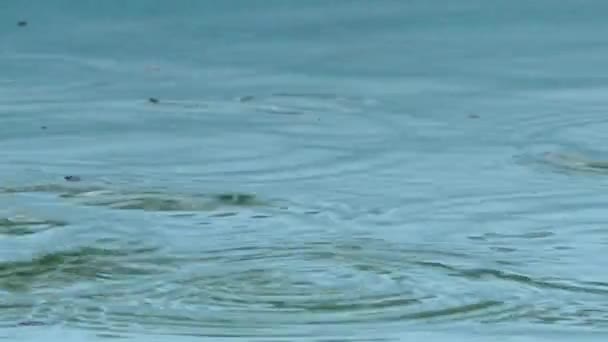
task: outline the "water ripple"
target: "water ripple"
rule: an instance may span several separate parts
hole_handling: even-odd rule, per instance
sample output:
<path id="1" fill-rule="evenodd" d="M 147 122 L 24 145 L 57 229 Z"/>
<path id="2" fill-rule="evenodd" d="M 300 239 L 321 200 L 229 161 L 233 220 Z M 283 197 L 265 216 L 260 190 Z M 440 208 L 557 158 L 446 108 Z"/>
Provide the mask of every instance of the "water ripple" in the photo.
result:
<path id="1" fill-rule="evenodd" d="M 171 114 L 173 123 L 181 121 L 185 126 L 200 125 L 233 128 L 219 136 L 197 137 L 197 158 L 201 158 L 204 169 L 197 168 L 197 178 L 203 178 L 208 181 L 214 179 L 234 179 L 252 182 L 269 183 L 313 179 L 317 180 L 381 169 L 397 164 L 404 154 L 386 148 L 387 144 L 403 138 L 404 126 L 401 113 L 380 116 L 375 113 L 379 110 L 375 100 L 329 93 L 292 93 L 284 92 L 267 95 L 243 96 L 237 102 L 214 100 L 196 102 L 180 100 L 161 101 L 153 110 Z M 284 114 L 284 117 L 264 116 L 263 114 Z M 224 153 L 217 154 L 218 149 Z"/>
<path id="2" fill-rule="evenodd" d="M 130 267 L 124 258 L 152 252 L 155 249 L 145 248 L 136 248 L 131 250 L 90 247 L 83 247 L 75 250 L 63 251 L 44 254 L 27 261 L 10 261 L 0 262 L 0 289 L 17 290 L 21 292 L 25 291 L 42 290 L 87 279 L 108 279 L 118 274 L 128 275 L 155 273 L 156 271 L 148 271 L 140 265 Z"/>
<path id="3" fill-rule="evenodd" d="M 564 273 L 544 273 L 521 265 L 523 261 L 552 257 L 548 251 L 534 256 L 525 248 L 557 243 L 560 236 L 555 230 L 543 229 L 505 232 L 501 229 L 468 233 L 467 243 L 454 238 L 449 249 L 439 240 L 427 245 L 415 241 L 389 242 L 374 238 L 335 238 L 319 230 L 318 234 L 278 233 L 269 241 L 257 238 L 249 241 L 249 229 L 230 229 L 225 225 L 210 225 L 199 236 L 217 242 L 183 250 L 178 245 L 150 246 L 151 240 L 146 242 L 116 237 L 42 255 L 29 260 L 0 262 L 0 290 L 16 295 L 5 303 L 7 310 L 0 320 L 9 325 L 24 321 L 66 325 L 115 336 L 127 336 L 132 333 L 227 337 L 232 336 L 309 337 L 308 328 L 321 323 L 329 329 L 347 326 L 378 326 L 396 323 L 408 325 L 463 321 L 480 324 L 509 321 L 602 325 L 607 312 L 596 299 L 608 295 L 608 283 L 601 280 L 581 280 Z M 483 217 L 503 204 L 516 199 L 521 203 L 536 203 L 538 195 L 475 196 L 424 204 L 434 217 L 425 221 L 429 228 L 458 211 Z M 512 247 L 519 255 L 513 263 L 501 263 L 506 250 L 491 254 L 484 247 Z M 82 196 L 80 191 L 67 191 L 61 186 L 46 186 L 70 199 Z M 283 223 L 279 217 L 270 217 L 265 225 L 279 230 Z M 307 224 L 327 223 L 324 218 L 305 216 Z M 530 209 L 525 215 L 545 215 L 538 207 Z M 27 303 L 18 294 L 31 294 Z M 479 202 L 487 205 L 470 212 Z M 380 218 L 388 212 L 377 211 L 375 215 Z M 173 234 L 185 233 L 173 228 Z M 172 244 L 177 244 L 180 239 L 176 236 Z M 355 218 L 351 224 L 363 223 Z M 519 239 L 516 246 L 509 243 Z M 411 222 L 419 221 L 410 215 Z"/>
<path id="4" fill-rule="evenodd" d="M 57 227 L 62 227 L 68 224 L 67 222 L 58 220 L 38 219 L 23 216 L 19 214 L 19 216 L 4 218 L 0 217 L 0 236 L 5 235 L 13 236 L 20 235 L 28 235 L 33 234 Z"/>
<path id="5" fill-rule="evenodd" d="M 600 174 L 608 174 L 608 160 L 594 159 L 590 156 L 586 156 L 580 153 L 566 153 L 558 151 L 547 152 L 542 155 L 540 162 L 553 167 L 557 169 Z"/>
<path id="6" fill-rule="evenodd" d="M 57 183 L 50 183 L 30 186 L 16 187 L 6 187 L 0 188 L 0 193 L 11 194 L 43 193 L 54 194 L 59 198 L 72 201 L 78 204 L 92 206 L 98 206 L 122 210 L 137 210 L 162 212 L 169 211 L 198 212 L 196 211 L 212 211 L 226 206 L 245 207 L 267 206 L 271 203 L 260 200 L 253 194 L 239 193 L 225 193 L 196 195 L 180 194 L 171 194 L 159 191 L 141 191 L 113 190 L 107 186 L 88 185 L 78 186 L 70 186 Z"/>

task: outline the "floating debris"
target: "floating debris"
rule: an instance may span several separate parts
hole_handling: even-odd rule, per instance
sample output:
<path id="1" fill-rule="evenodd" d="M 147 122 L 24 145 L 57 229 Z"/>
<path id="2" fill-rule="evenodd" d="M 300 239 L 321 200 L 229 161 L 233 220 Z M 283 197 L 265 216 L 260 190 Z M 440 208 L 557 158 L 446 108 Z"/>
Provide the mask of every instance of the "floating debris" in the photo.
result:
<path id="1" fill-rule="evenodd" d="M 82 179 L 78 176 L 73 175 L 69 175 L 64 177 L 65 180 L 71 182 L 77 182 L 81 180 Z"/>
<path id="2" fill-rule="evenodd" d="M 22 21 L 18 21 L 17 24 L 17 26 L 22 27 L 24 27 L 28 25 L 28 22 L 23 20 Z"/>
<path id="3" fill-rule="evenodd" d="M 476 119 L 480 118 L 480 116 L 476 114 L 471 114 L 467 116 L 469 117 L 468 118 L 472 119 Z"/>
<path id="4" fill-rule="evenodd" d="M 154 104 L 158 104 L 159 102 L 160 101 L 156 98 L 152 97 L 148 99 L 149 102 Z"/>

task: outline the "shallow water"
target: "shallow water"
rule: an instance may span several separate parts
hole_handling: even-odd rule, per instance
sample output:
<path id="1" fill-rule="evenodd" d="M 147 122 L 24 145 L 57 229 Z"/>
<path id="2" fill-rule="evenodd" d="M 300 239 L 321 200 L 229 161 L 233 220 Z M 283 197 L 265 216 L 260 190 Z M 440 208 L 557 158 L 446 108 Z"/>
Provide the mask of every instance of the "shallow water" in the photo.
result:
<path id="1" fill-rule="evenodd" d="M 607 218 L 608 156 L 604 148 L 608 78 L 601 75 L 608 52 L 603 36 L 605 3 L 600 1 L 566 2 L 405 1 L 277 2 L 158 1 L 102 2 L 5 2 L 0 22 L 0 339 L 28 341 L 129 339 L 145 341 L 386 341 L 426 339 L 433 342 L 461 340 L 546 341 L 604 340 L 608 333 L 608 282 L 603 255 L 608 244 Z"/>

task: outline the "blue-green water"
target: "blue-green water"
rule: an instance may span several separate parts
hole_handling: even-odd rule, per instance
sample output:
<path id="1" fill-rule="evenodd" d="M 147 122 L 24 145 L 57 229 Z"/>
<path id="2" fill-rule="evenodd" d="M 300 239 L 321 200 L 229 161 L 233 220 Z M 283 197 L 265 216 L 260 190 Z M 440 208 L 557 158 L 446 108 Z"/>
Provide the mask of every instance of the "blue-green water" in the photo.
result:
<path id="1" fill-rule="evenodd" d="M 97 341 L 120 338 L 144 341 L 483 341 L 603 341 L 608 335 L 608 227 L 607 78 L 608 42 L 605 37 L 607 2 L 601 1 L 143 1 L 4 1 L 0 10 L 0 339 L 26 341 Z"/>

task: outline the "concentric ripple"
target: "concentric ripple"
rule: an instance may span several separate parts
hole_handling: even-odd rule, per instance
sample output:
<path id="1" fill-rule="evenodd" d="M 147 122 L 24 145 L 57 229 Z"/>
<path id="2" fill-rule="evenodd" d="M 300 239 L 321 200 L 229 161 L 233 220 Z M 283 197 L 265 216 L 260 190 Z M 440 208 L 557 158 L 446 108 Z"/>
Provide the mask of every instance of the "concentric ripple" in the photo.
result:
<path id="1" fill-rule="evenodd" d="M 600 253 L 602 245 L 587 240 L 586 230 L 579 231 L 578 242 L 585 241 L 585 252 L 563 236 L 586 216 L 587 229 L 601 229 L 601 198 L 591 190 L 581 191 L 573 185 L 549 191 L 487 193 L 439 199 L 415 205 L 353 213 L 361 208 L 343 206 L 342 210 L 350 219 L 337 216 L 293 214 L 288 222 L 281 214 L 256 222 L 242 218 L 210 222 L 192 231 L 192 221 L 175 217 L 158 224 L 172 239 L 160 243 L 151 238 L 140 241 L 127 235 L 81 243 L 27 260 L 3 261 L 0 265 L 0 290 L 14 295 L 6 302 L 1 324 L 14 326 L 24 322 L 39 322 L 46 325 L 62 324 L 117 337 L 133 334 L 179 334 L 195 336 L 303 337 L 315 335 L 308 328 L 321 324 L 325 329 L 343 332 L 351 327 L 372 331 L 385 327 L 462 322 L 479 325 L 504 322 L 583 325 L 603 325 L 608 314 L 600 299 L 608 295 L 608 279 L 591 264 L 588 277 L 580 277 L 580 261 L 586 253 Z M 96 186 L 48 185 L 4 189 L 4 193 L 51 192 L 68 201 L 100 196 L 123 198 L 113 204 L 117 209 L 134 198 Z M 225 194 L 214 199 L 218 201 L 238 202 L 240 196 Z M 341 225 L 342 231 L 337 235 L 328 225 Z M 556 200 L 567 215 L 556 211 Z M 322 212 L 333 209 L 328 205 L 317 209 Z M 374 235 L 361 227 L 375 227 Z M 391 234 L 394 229 L 402 229 L 402 235 Z M 357 233 L 375 237 L 348 236 Z"/>
<path id="2" fill-rule="evenodd" d="M 470 318 L 488 311 L 505 311 L 500 296 L 488 295 L 485 299 L 475 295 L 465 277 L 451 279 L 450 286 L 438 286 L 439 282 L 426 282 L 437 277 L 449 279 L 450 267 L 431 261 L 442 254 L 430 251 L 421 257 L 414 251 L 388 249 L 371 241 L 340 244 L 319 241 L 292 245 L 208 250 L 203 255 L 162 258 L 165 269 L 153 266 L 137 255 L 155 253 L 151 249 L 126 253 L 88 249 L 46 256 L 30 264 L 18 263 L 1 265 L 4 288 L 16 282 L 36 287 L 44 274 L 63 275 L 67 278 L 78 277 L 72 281 L 76 287 L 62 291 L 64 295 L 54 295 L 37 304 L 32 318 L 51 322 L 68 319 L 68 323 L 90 328 L 95 326 L 119 333 L 122 321 L 132 329 L 140 326 L 148 333 L 163 333 L 165 329 L 177 329 L 189 334 L 227 336 L 233 334 L 256 335 L 256 329 L 275 329 L 273 335 L 280 335 L 283 328 L 305 327 L 309 324 L 320 323 L 334 325 L 415 320 Z M 93 289 L 78 285 L 89 277 L 103 283 Z M 155 269 L 163 275 L 157 280 L 145 269 Z M 102 295 L 105 299 L 101 308 L 91 307 Z M 138 266 L 129 271 L 125 266 L 136 260 Z M 124 266 L 112 269 L 111 263 Z"/>
<path id="3" fill-rule="evenodd" d="M 286 182 L 313 179 L 318 180 L 352 174 L 360 174 L 398 164 L 403 155 L 385 147 L 398 139 L 403 139 L 404 124 L 401 118 L 404 114 L 385 113 L 381 117 L 377 111 L 381 110 L 375 100 L 329 93 L 325 94 L 291 93 L 284 92 L 263 96 L 244 96 L 238 101 L 201 100 L 199 106 L 194 106 L 192 102 L 167 100 L 147 110 L 172 116 L 172 125 L 205 129 L 212 127 L 230 128 L 219 133 L 202 136 L 196 131 L 197 137 L 184 137 L 183 150 L 187 150 L 190 159 L 200 160 L 197 164 L 205 166 L 185 165 L 180 168 L 189 175 L 208 181 L 216 179 L 263 183 Z M 415 139 L 411 134 L 408 139 Z"/>
<path id="4" fill-rule="evenodd" d="M 306 336 L 309 325 L 322 323 L 327 329 L 349 326 L 376 327 L 394 323 L 406 324 L 466 321 L 481 324 L 488 322 L 550 320 L 552 316 L 576 324 L 601 320 L 603 309 L 590 301 L 608 294 L 608 283 L 575 283 L 495 268 L 470 266 L 476 256 L 415 247 L 408 249 L 377 240 L 356 239 L 341 243 L 320 240 L 260 246 L 208 249 L 196 254 L 164 255 L 161 249 L 104 250 L 87 248 L 45 256 L 30 263 L 5 263 L 0 266 L 2 288 L 15 290 L 14 284 L 30 284 L 40 301 L 31 304 L 30 311 L 15 299 L 8 302 L 15 314 L 20 312 L 29 319 L 50 324 L 62 323 L 118 336 L 133 333 L 158 334 L 179 334 L 222 337 L 235 336 Z M 537 296 L 540 290 L 546 294 L 553 293 L 568 300 L 575 293 L 579 299 L 577 303 L 560 302 Z M 45 278 L 53 280 L 54 290 L 45 290 L 41 287 Z M 61 283 L 72 285 L 60 289 L 57 282 L 63 278 Z M 586 312 L 586 319 L 576 314 L 582 310 Z M 588 298 L 589 302 L 581 302 L 579 298 Z M 96 286 L 85 285 L 95 280 Z"/>

